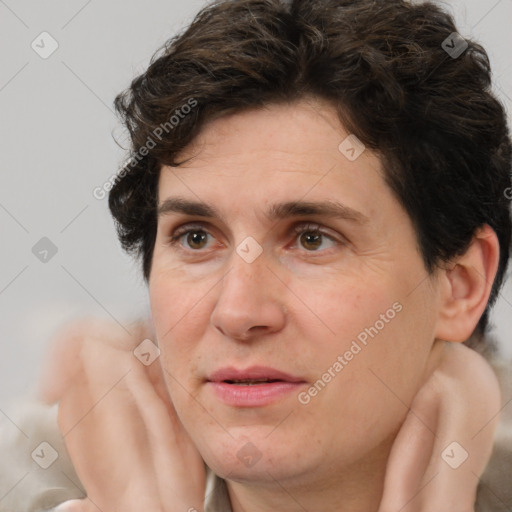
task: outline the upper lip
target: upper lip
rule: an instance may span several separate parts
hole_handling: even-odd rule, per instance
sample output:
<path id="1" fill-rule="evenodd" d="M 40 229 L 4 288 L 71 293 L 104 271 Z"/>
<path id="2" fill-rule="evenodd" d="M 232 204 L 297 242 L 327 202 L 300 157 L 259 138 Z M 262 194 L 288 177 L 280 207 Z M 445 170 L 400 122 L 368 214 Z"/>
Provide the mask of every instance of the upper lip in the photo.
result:
<path id="1" fill-rule="evenodd" d="M 212 373 L 207 379 L 208 381 L 215 382 L 220 382 L 230 380 L 257 380 L 262 379 L 286 381 L 287 382 L 304 382 L 303 378 L 296 377 L 286 373 L 270 367 L 260 366 L 253 366 L 246 369 L 239 369 L 232 367 L 227 367 L 219 369 Z"/>

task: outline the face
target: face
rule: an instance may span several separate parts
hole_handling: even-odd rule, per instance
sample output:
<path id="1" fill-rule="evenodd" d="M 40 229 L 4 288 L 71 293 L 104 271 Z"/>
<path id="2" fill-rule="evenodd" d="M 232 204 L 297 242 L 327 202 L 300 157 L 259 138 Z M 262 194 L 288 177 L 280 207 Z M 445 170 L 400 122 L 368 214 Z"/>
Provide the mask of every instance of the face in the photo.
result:
<path id="1" fill-rule="evenodd" d="M 428 276 L 419 253 L 411 221 L 384 181 L 379 157 L 366 148 L 360 155 L 329 104 L 306 98 L 292 105 L 277 105 L 227 116 L 207 124 L 193 143 L 180 156 L 182 166 L 161 168 L 158 195 L 160 210 L 149 288 L 152 314 L 168 386 L 179 417 L 209 467 L 221 477 L 242 481 L 299 481 L 314 474 L 320 480 L 378 458 L 385 452 L 405 417 L 407 409 L 420 386 L 432 353 L 439 296 L 434 279 Z"/>

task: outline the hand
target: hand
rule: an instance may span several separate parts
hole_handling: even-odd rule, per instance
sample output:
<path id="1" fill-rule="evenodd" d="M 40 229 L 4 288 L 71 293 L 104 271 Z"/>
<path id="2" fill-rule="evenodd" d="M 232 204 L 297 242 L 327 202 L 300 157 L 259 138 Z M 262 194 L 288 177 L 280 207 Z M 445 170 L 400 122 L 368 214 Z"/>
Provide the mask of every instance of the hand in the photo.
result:
<path id="1" fill-rule="evenodd" d="M 487 361 L 473 350 L 461 344 L 438 342 L 436 349 L 440 350 L 439 362 L 415 397 L 408 414 L 395 440 L 387 466 L 383 496 L 378 512 L 473 512 L 479 480 L 490 458 L 501 405 L 500 387 L 496 376 Z M 446 451 L 453 442 L 459 443 Z"/>
<path id="2" fill-rule="evenodd" d="M 141 322 L 134 327 L 131 337 L 114 323 L 88 319 L 74 323 L 60 333 L 55 342 L 50 360 L 42 379 L 41 398 L 50 403 L 59 400 L 59 427 L 64 435 L 67 449 L 77 473 L 87 493 L 87 499 L 64 502 L 59 509 L 71 512 L 125 512 L 185 512 L 192 510 L 202 511 L 205 491 L 205 464 L 178 418 L 165 385 L 159 358 L 147 367 L 134 356 L 133 351 L 143 339 L 155 339 L 148 325 Z"/>

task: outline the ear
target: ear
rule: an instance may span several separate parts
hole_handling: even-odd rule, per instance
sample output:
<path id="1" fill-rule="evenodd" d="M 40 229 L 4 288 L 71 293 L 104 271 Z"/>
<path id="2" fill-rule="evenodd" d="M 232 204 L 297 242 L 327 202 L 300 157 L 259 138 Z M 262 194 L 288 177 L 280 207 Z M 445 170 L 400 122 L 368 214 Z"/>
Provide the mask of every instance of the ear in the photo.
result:
<path id="1" fill-rule="evenodd" d="M 497 271 L 499 260 L 499 244 L 496 234 L 487 224 L 477 230 L 470 245 L 464 254 L 450 261 L 449 265 L 440 270 L 441 300 L 436 332 L 436 338 L 447 341 L 458 342 L 466 341 L 471 335 L 486 307 Z"/>

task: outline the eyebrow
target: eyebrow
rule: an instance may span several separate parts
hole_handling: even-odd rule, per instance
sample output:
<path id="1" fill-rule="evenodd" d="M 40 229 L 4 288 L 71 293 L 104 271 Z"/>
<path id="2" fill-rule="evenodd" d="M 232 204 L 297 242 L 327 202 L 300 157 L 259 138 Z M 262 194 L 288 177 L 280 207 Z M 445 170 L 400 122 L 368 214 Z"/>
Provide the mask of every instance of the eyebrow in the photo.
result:
<path id="1" fill-rule="evenodd" d="M 300 201 L 292 201 L 273 204 L 269 208 L 265 213 L 265 217 L 271 222 L 276 220 L 309 215 L 315 215 L 352 221 L 361 225 L 368 223 L 370 219 L 362 213 L 354 209 L 336 201 L 330 200 L 320 202 Z M 157 210 L 157 217 L 173 213 L 180 213 L 192 216 L 216 218 L 224 222 L 224 219 L 217 208 L 212 205 L 198 201 L 193 201 L 180 197 L 170 197 L 163 201 Z"/>

